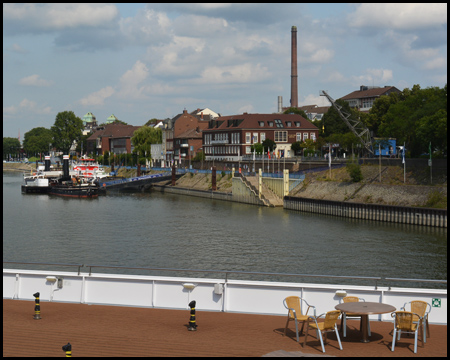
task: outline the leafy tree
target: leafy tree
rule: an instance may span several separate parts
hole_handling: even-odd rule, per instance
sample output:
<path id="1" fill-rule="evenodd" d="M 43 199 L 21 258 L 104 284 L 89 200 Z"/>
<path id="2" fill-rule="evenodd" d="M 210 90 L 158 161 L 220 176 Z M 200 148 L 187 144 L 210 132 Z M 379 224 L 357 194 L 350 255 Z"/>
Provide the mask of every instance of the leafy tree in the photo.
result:
<path id="1" fill-rule="evenodd" d="M 393 137 L 397 139 L 397 143 L 401 144 L 406 143 L 406 148 L 409 150 L 411 157 L 417 157 L 424 152 L 428 152 L 429 140 L 434 141 L 434 145 L 437 149 L 446 151 L 446 144 L 447 130 L 446 126 L 447 98 L 447 85 L 442 89 L 435 87 L 421 89 L 419 85 L 414 85 L 412 89 L 404 89 L 400 97 L 401 101 L 391 105 L 388 111 L 381 120 L 379 128 L 379 135 L 383 137 Z M 439 131 L 437 139 L 434 137 L 433 131 Z"/>
<path id="2" fill-rule="evenodd" d="M 155 128 L 146 126 L 142 126 L 142 127 L 135 131 L 131 140 L 134 146 L 134 152 L 138 152 L 142 155 L 146 154 L 147 157 L 150 158 L 151 150 L 151 144 L 162 144 L 162 130 L 159 128 Z"/>
<path id="3" fill-rule="evenodd" d="M 360 182 L 363 178 L 361 168 L 357 161 L 353 158 L 351 161 L 347 162 L 346 167 L 347 171 L 349 174 L 353 182 Z"/>
<path id="4" fill-rule="evenodd" d="M 304 156 L 307 156 L 311 154 L 314 154 L 315 150 L 316 144 L 312 139 L 305 139 L 300 145 L 303 150 L 304 148 Z"/>
<path id="5" fill-rule="evenodd" d="M 51 130 L 43 127 L 37 127 L 29 131 L 24 134 L 23 147 L 26 152 L 30 154 L 41 153 L 48 153 L 49 149 L 49 145 L 53 143 L 53 134 Z"/>
<path id="6" fill-rule="evenodd" d="M 253 154 L 253 150 L 255 150 L 255 153 L 258 154 L 262 154 L 263 152 L 263 146 L 260 142 L 256 143 L 252 145 L 251 146 L 251 150 Z"/>
<path id="7" fill-rule="evenodd" d="M 327 137 L 333 134 L 343 134 L 351 131 L 344 121 L 342 119 L 337 111 L 333 105 L 322 117 L 322 122 L 324 129 L 323 136 Z M 350 113 L 354 116 L 358 117 L 362 114 L 356 110 L 350 109 L 349 103 L 343 100 L 339 99 L 335 103 L 342 106 L 342 110 L 348 113 Z"/>
<path id="8" fill-rule="evenodd" d="M 369 112 L 366 123 L 369 128 L 374 132 L 374 136 L 378 136 L 378 129 L 384 117 L 387 113 L 391 105 L 398 103 L 401 99 L 401 95 L 395 92 L 393 92 L 386 96 L 381 96 L 375 100 L 373 105 Z"/>
<path id="9" fill-rule="evenodd" d="M 88 133 L 85 135 L 81 135 L 75 149 L 75 151 L 81 154 L 81 146 L 83 149 L 83 153 L 87 153 L 87 140 L 92 134 L 93 133 Z"/>
<path id="10" fill-rule="evenodd" d="M 152 124 L 156 124 L 155 125 L 159 123 L 162 120 L 155 119 L 157 118 L 153 118 L 149 120 L 144 124 L 144 126 L 148 126 Z"/>
<path id="11" fill-rule="evenodd" d="M 295 107 L 290 107 L 284 111 L 283 114 L 292 114 L 290 113 L 301 115 L 303 118 L 308 119 L 307 114 L 302 110 Z"/>
<path id="12" fill-rule="evenodd" d="M 265 139 L 262 144 L 264 150 L 262 151 L 266 152 L 268 148 L 268 150 L 272 151 L 276 149 L 276 144 L 273 140 L 269 139 Z"/>
<path id="13" fill-rule="evenodd" d="M 297 141 L 291 144 L 291 150 L 295 153 L 293 154 L 298 155 L 302 149 L 301 145 L 302 143 L 302 141 Z"/>
<path id="14" fill-rule="evenodd" d="M 53 134 L 53 145 L 56 149 L 61 151 L 65 154 L 69 154 L 69 151 L 74 141 L 77 141 L 82 137 L 83 123 L 81 119 L 75 115 L 73 111 L 65 111 L 57 114 L 54 125 L 50 128 Z"/>
<path id="15" fill-rule="evenodd" d="M 17 138 L 5 137 L 3 139 L 3 158 L 6 159 L 10 153 L 13 156 L 17 154 L 20 149 L 20 142 Z"/>
<path id="16" fill-rule="evenodd" d="M 197 152 L 195 156 L 192 160 L 195 161 L 204 161 L 206 160 L 205 153 L 204 155 L 203 151 L 198 151 L 200 152 Z"/>

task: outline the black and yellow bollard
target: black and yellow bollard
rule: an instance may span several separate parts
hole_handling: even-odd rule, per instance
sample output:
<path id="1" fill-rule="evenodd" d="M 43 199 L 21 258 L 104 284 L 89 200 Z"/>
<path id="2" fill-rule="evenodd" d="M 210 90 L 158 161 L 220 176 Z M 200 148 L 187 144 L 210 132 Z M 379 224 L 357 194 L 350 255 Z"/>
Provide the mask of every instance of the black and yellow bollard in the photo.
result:
<path id="1" fill-rule="evenodd" d="M 69 343 L 67 344 L 62 347 L 62 350 L 66 352 L 66 357 L 70 357 L 72 356 L 71 349 L 71 344 Z"/>
<path id="2" fill-rule="evenodd" d="M 39 299 L 40 293 L 38 292 L 32 295 L 35 297 L 35 312 L 34 319 L 39 320 L 37 319 L 41 319 L 40 314 L 40 306 Z"/>
<path id="3" fill-rule="evenodd" d="M 195 311 L 196 301 L 194 300 L 189 303 L 189 307 L 191 308 L 190 313 L 190 317 L 188 330 L 191 331 L 196 331 L 197 326 L 195 316 Z"/>

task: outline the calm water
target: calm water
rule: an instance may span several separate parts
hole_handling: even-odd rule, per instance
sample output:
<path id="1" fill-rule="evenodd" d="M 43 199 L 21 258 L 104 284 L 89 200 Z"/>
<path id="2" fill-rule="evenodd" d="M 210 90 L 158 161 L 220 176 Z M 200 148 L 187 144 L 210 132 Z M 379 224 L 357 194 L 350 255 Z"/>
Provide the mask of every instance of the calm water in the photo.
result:
<path id="1" fill-rule="evenodd" d="M 447 279 L 447 230 L 415 226 L 336 218 L 323 215 L 306 214 L 285 210 L 154 192 L 103 196 L 96 199 L 67 199 L 45 195 L 22 195 L 20 189 L 22 178 L 20 173 L 3 172 L 3 260 L 8 261 L 109 265 L 135 267 L 150 267 L 206 270 L 221 270 L 355 276 L 371 276 L 431 279 Z M 144 271 L 100 269 L 96 272 L 133 273 L 148 274 Z M 35 266 L 7 265 L 14 268 L 40 268 Z M 299 278 L 283 277 L 282 281 L 299 281 Z M 322 282 L 310 278 L 307 282 Z M 215 278 L 218 274 L 204 274 Z M 61 268 L 69 272 L 74 268 Z M 179 275 L 171 272 L 163 275 Z"/>

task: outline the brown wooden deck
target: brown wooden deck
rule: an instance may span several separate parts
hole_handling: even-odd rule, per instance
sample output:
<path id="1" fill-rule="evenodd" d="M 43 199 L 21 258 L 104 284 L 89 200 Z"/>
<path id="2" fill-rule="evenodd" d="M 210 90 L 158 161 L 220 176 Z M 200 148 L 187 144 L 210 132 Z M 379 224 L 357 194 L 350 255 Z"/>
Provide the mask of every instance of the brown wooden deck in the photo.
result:
<path id="1" fill-rule="evenodd" d="M 28 357 L 65 356 L 62 346 L 70 342 L 72 346 L 72 356 L 167 356 L 198 357 L 213 356 L 218 357 L 241 356 L 245 357 L 264 356 L 315 356 L 323 354 L 315 332 L 310 331 L 306 347 L 302 347 L 304 336 L 300 336 L 300 344 L 296 342 L 294 325 L 291 321 L 287 336 L 283 336 L 286 317 L 200 311 L 196 311 L 197 332 L 187 330 L 190 317 L 190 310 L 174 310 L 45 302 L 41 302 L 41 320 L 34 320 L 34 301 L 3 300 L 3 357 L 24 356 Z M 334 334 L 329 334 L 325 355 L 357 357 L 383 356 L 410 357 L 414 356 L 447 357 L 447 325 L 430 325 L 431 336 L 423 349 L 419 340 L 417 355 L 413 353 L 414 338 L 403 335 L 400 341 L 396 342 L 395 351 L 391 352 L 393 326 L 390 322 L 371 321 L 371 343 L 360 343 L 359 320 L 348 320 L 349 328 L 346 339 L 341 339 L 344 350 L 340 351 Z"/>

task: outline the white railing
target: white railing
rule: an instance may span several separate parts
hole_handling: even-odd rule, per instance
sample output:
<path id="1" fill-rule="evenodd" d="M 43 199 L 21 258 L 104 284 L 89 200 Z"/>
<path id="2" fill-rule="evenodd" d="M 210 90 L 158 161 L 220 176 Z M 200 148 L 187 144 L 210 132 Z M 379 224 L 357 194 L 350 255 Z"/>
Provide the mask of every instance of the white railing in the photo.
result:
<path id="1" fill-rule="evenodd" d="M 340 303 L 344 293 L 364 298 L 366 301 L 388 303 L 399 309 L 403 304 L 412 300 L 423 300 L 433 305 L 432 310 L 429 316 L 429 322 L 439 324 L 447 324 L 447 289 L 432 289 L 326 284 L 279 282 L 240 280 L 229 279 L 231 272 L 226 272 L 225 277 L 211 278 L 175 277 L 115 274 L 33 270 L 3 269 L 3 299 L 34 300 L 33 294 L 39 291 L 41 301 L 49 301 L 161 308 L 180 309 L 187 309 L 191 300 L 197 300 L 196 308 L 200 310 L 280 315 L 286 315 L 286 310 L 283 305 L 283 299 L 293 294 L 304 298 L 311 304 L 315 305 L 318 314 L 334 309 L 334 306 Z M 390 314 L 370 315 L 370 320 L 392 321 Z M 277 274 L 280 275 L 299 276 L 295 274 Z M 341 277 L 343 281 L 349 277 Z M 247 273 L 251 274 L 265 274 L 263 273 Z"/>

